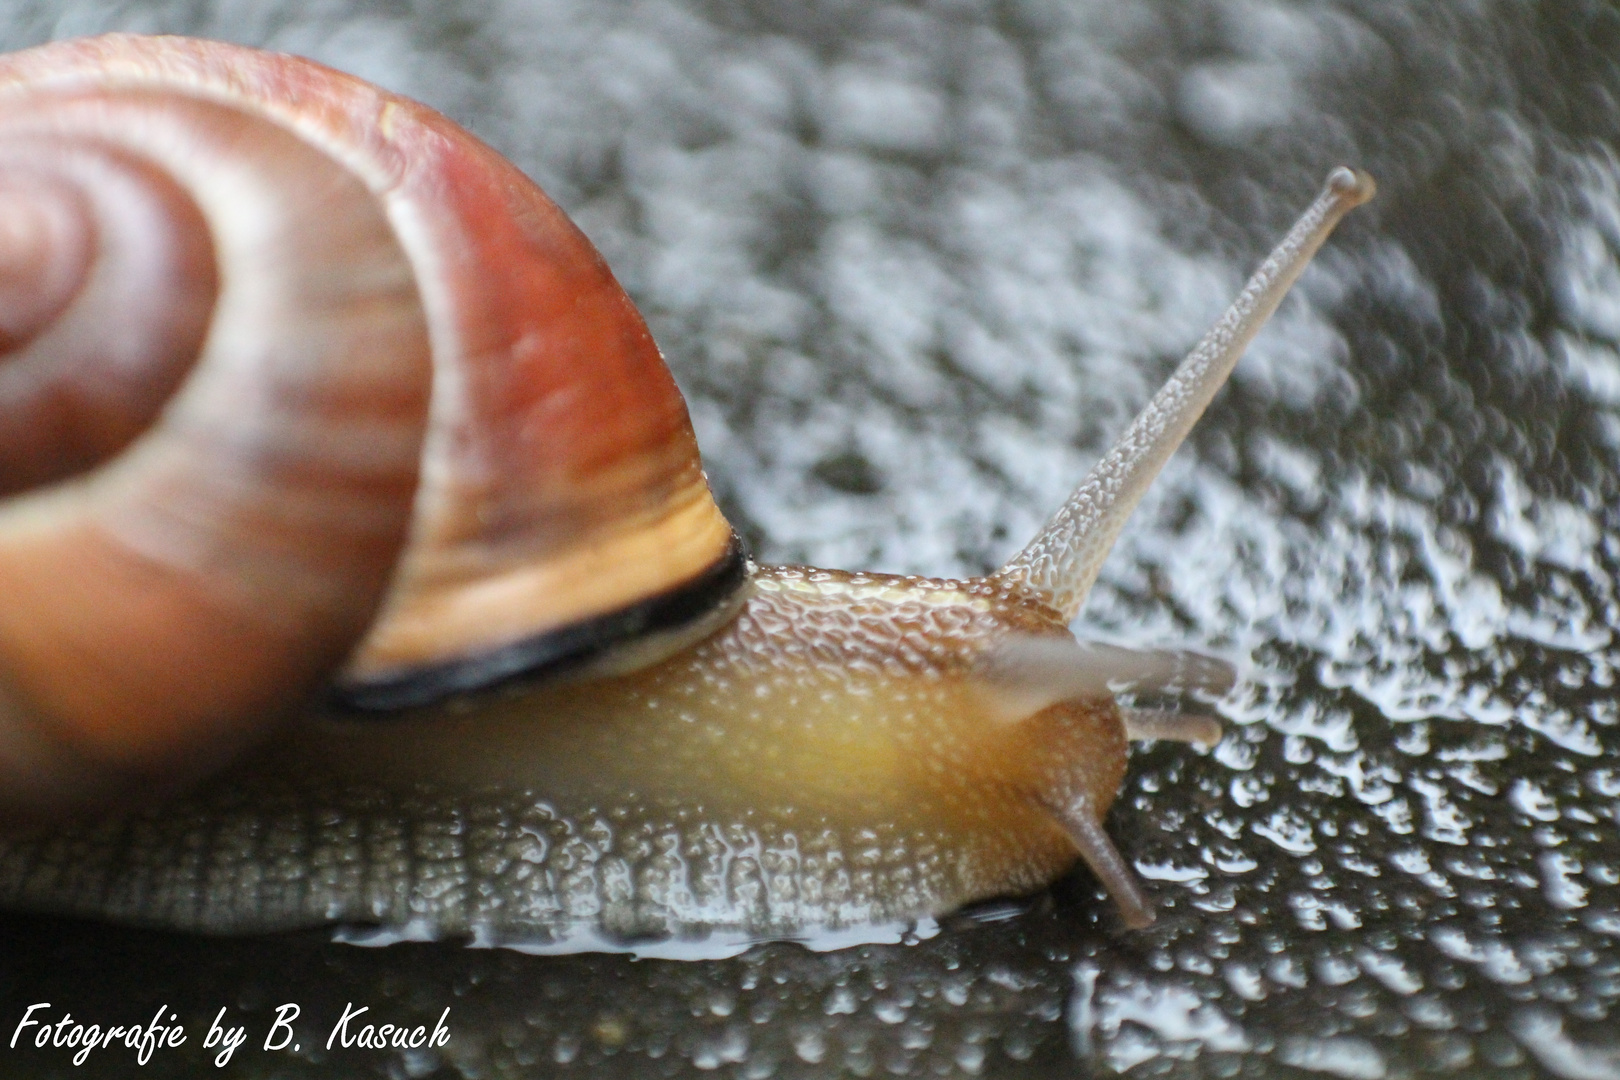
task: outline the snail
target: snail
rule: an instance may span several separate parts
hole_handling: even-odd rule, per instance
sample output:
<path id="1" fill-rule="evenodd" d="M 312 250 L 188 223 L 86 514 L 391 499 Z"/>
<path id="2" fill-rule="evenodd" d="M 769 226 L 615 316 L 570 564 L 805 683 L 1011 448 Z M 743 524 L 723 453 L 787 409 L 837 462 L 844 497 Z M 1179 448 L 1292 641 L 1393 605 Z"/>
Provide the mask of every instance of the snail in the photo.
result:
<path id="1" fill-rule="evenodd" d="M 1101 824 L 1123 778 L 1129 738 L 1218 739 L 1212 718 L 1125 708 L 1114 688 L 1222 687 L 1231 669 L 1193 656 L 1080 643 L 1068 629 L 1127 517 L 1329 231 L 1374 190 L 1366 174 L 1341 167 L 1234 303 L 1039 534 L 994 574 L 962 581 L 753 564 L 711 498 L 684 404 L 641 318 L 588 241 L 516 168 L 436 112 L 309 61 L 212 42 L 111 34 L 0 57 L 0 733 L 0 906 L 226 934 L 334 924 L 540 949 L 726 934 L 775 938 L 932 918 L 980 898 L 1035 891 L 1082 859 L 1108 889 L 1126 926 L 1147 926 L 1154 908 Z"/>

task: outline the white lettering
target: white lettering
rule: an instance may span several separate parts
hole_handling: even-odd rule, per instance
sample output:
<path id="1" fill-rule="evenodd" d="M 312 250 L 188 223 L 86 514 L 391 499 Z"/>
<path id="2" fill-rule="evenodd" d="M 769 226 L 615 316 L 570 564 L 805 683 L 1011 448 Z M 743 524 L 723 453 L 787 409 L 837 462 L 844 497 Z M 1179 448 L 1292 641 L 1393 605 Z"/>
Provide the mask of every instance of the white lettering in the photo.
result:
<path id="1" fill-rule="evenodd" d="M 159 1007 L 150 1023 L 143 1029 L 139 1029 L 137 1060 L 140 1065 L 144 1066 L 149 1063 L 154 1052 L 167 1039 L 170 1046 L 175 1046 L 184 1041 L 184 1034 L 180 1028 L 168 1029 L 163 1025 L 163 1016 L 168 1006 L 164 1005 Z M 171 1013 L 171 1020 L 177 1018 Z"/>
<path id="2" fill-rule="evenodd" d="M 10 1042 L 10 1048 L 14 1049 L 23 1030 L 29 1026 L 39 1026 L 40 1022 L 32 1019 L 33 1013 L 38 1010 L 50 1008 L 50 1003 L 37 1003 L 28 1007 L 23 1018 L 15 1029 Z"/>
<path id="3" fill-rule="evenodd" d="M 436 1023 L 431 1037 L 428 1043 L 429 1047 L 438 1047 L 447 1044 L 450 1039 L 450 1033 L 447 1024 L 448 1015 L 450 1008 L 446 1007 Z"/>
<path id="4" fill-rule="evenodd" d="M 246 1038 L 245 1026 L 221 1027 L 220 1022 L 227 1011 L 226 1007 L 221 1007 L 213 1021 L 204 1043 L 205 1048 L 221 1047 L 220 1052 L 216 1055 L 214 1063 L 218 1069 L 226 1066 L 236 1049 L 240 1047 Z"/>
<path id="5" fill-rule="evenodd" d="M 346 1004 L 343 1014 L 338 1023 L 332 1030 L 326 1044 L 326 1049 L 330 1050 L 335 1040 L 345 1047 L 352 1045 L 347 1029 L 349 1021 L 368 1011 L 369 1007 L 354 1008 L 351 1002 Z"/>
<path id="6" fill-rule="evenodd" d="M 285 1049 L 292 1040 L 294 1033 L 290 1022 L 301 1014 L 301 1007 L 293 1003 L 286 1003 L 277 1008 L 276 1017 L 266 1037 L 263 1047 L 265 1051 Z M 271 1044 L 277 1034 L 279 1028 L 285 1031 L 279 1043 Z"/>

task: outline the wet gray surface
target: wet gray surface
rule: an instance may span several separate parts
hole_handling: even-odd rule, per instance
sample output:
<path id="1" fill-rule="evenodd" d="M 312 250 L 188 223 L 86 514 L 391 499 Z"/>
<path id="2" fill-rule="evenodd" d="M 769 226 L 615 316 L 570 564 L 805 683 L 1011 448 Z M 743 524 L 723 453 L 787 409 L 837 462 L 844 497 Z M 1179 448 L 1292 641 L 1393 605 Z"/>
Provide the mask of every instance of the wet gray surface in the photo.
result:
<path id="1" fill-rule="evenodd" d="M 1245 678 L 1223 707 L 1232 730 L 1212 754 L 1156 745 L 1138 754 L 1110 825 L 1165 907 L 1152 932 L 1116 933 L 1079 873 L 1027 904 L 956 921 L 921 943 L 818 953 L 778 944 L 718 963 L 532 956 L 427 944 L 363 950 L 314 936 L 223 942 L 16 916 L 0 919 L 0 1035 L 35 1001 L 102 1023 L 137 1023 L 167 1003 L 193 1035 L 140 1074 L 193 1075 L 218 1007 L 251 1028 L 231 1067 L 249 1076 L 968 1075 L 1620 1077 L 1620 709 L 1615 705 L 1620 403 L 1620 21 L 1612 5 L 935 2 L 427 4 L 34 4 L 13 2 L 0 19 L 6 45 L 110 28 L 188 31 L 305 52 L 441 106 L 518 160 L 581 219 L 647 313 L 690 397 L 717 490 L 763 559 L 942 574 L 983 571 L 1016 550 L 1220 307 L 1334 163 L 1355 162 L 1379 177 L 1380 199 L 1348 221 L 1142 509 L 1077 627 L 1117 641 L 1212 648 L 1240 662 Z M 436 1054 L 314 1049 L 350 1000 L 389 1020 L 429 1023 L 451 1005 L 453 1041 Z M 127 1051 L 100 1051 L 76 1071 L 65 1051 L 0 1050 L 0 1073 L 123 1076 L 135 1071 Z M 276 1004 L 300 1002 L 299 1054 L 258 1049 Z"/>

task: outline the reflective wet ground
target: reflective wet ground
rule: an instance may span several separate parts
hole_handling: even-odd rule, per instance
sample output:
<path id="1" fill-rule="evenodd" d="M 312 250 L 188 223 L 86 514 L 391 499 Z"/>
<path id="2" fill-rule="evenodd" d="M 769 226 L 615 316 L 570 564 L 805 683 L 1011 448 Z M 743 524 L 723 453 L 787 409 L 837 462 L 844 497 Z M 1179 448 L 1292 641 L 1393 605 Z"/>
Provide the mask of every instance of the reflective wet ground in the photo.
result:
<path id="1" fill-rule="evenodd" d="M 1380 198 L 1348 221 L 1143 507 L 1076 628 L 1084 635 L 1220 651 L 1244 670 L 1214 753 L 1157 745 L 1138 753 L 1110 826 L 1165 908 L 1151 932 L 1119 933 L 1080 872 L 1024 905 L 990 906 L 920 942 L 818 953 L 782 943 L 713 963 L 524 955 L 432 944 L 361 950 L 314 935 L 222 942 L 25 917 L 0 918 L 0 1036 L 36 1001 L 106 1024 L 142 1022 L 167 1003 L 192 1036 L 139 1074 L 196 1075 L 208 1022 L 222 1006 L 253 1036 L 229 1063 L 242 1076 L 1147 1076 L 1620 1078 L 1620 743 L 1614 574 L 1620 555 L 1620 19 L 1612 5 L 978 2 L 513 2 L 502 4 L 12 4 L 0 18 L 7 45 L 113 27 L 202 33 L 307 53 L 441 106 L 518 160 L 581 220 L 646 311 L 691 401 L 715 486 L 762 559 L 938 574 L 981 572 L 1015 551 L 1217 312 L 1332 165 L 1351 161 L 1378 176 Z M 450 1005 L 452 1042 L 434 1053 L 319 1048 L 349 1001 L 388 1021 L 430 1024 Z M 77 1070 L 65 1051 L 0 1050 L 5 1075 L 130 1075 L 129 1053 L 98 1052 Z M 258 1048 L 280 1003 L 301 1003 L 297 1053 Z"/>

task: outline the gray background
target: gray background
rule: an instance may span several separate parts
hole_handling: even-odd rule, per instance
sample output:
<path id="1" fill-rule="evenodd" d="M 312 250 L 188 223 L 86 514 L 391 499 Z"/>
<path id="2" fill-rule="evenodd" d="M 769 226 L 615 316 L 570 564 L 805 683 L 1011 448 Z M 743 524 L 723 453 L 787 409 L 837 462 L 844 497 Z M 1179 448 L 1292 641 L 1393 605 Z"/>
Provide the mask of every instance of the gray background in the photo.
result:
<path id="1" fill-rule="evenodd" d="M 17 916 L 0 918 L 0 1022 L 35 1000 L 67 1002 L 82 1018 L 121 1024 L 167 1001 L 200 1033 L 222 1004 L 262 1031 L 279 1001 L 303 1003 L 309 1047 L 349 1000 L 429 1022 L 452 1003 L 455 1038 L 442 1055 L 239 1053 L 232 1067 L 254 1076 L 832 1075 L 1529 1076 L 1620 1079 L 1620 711 L 1614 703 L 1620 366 L 1620 18 L 1611 4 L 1024 0 L 401 3 L 7 3 L 0 24 L 6 47 L 113 28 L 202 34 L 309 55 L 439 106 L 516 160 L 578 218 L 643 308 L 689 397 L 713 484 L 762 559 L 936 574 L 982 573 L 1019 547 L 1223 305 L 1334 163 L 1360 163 L 1379 178 L 1379 201 L 1352 217 L 1259 342 L 1124 537 L 1076 629 L 1116 641 L 1214 648 L 1238 661 L 1245 678 L 1223 707 L 1232 731 L 1212 755 L 1158 745 L 1138 754 L 1110 826 L 1166 908 L 1152 932 L 1115 934 L 1081 873 L 1025 905 L 988 908 L 920 944 L 818 953 L 780 944 L 715 963 L 531 957 L 437 945 L 361 950 L 309 935 L 225 943 Z M 0 1068 L 67 1076 L 65 1056 L 0 1051 Z M 142 1072 L 186 1076 L 204 1064 L 196 1046 Z M 101 1075 L 127 1075 L 127 1060 L 101 1055 Z"/>

